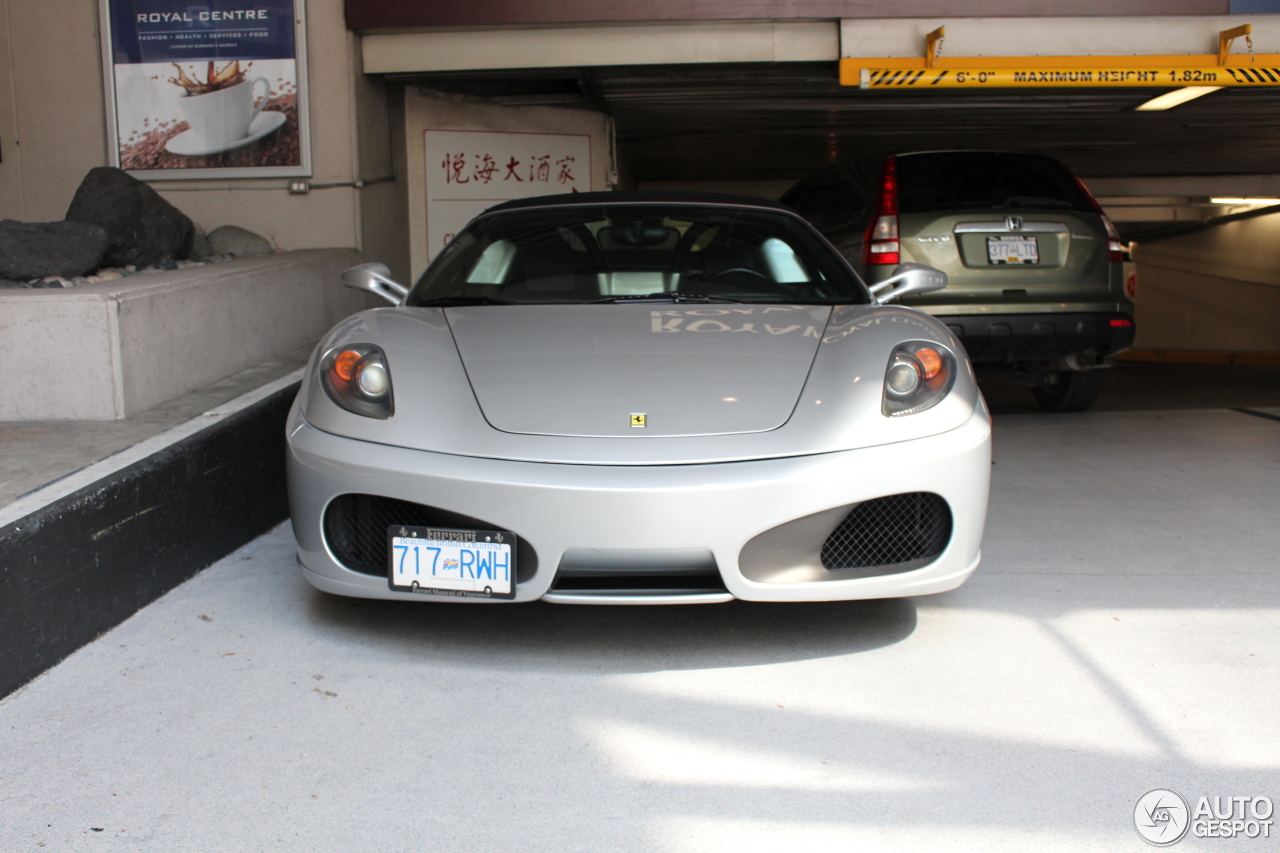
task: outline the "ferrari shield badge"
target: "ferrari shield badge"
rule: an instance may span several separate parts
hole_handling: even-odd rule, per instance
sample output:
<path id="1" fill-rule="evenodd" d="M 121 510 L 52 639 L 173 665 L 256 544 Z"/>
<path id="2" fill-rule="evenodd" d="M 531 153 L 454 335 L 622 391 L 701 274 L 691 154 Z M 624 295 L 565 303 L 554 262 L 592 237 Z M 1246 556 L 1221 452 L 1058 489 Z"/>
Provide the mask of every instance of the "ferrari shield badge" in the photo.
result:
<path id="1" fill-rule="evenodd" d="M 646 414 L 642 413 L 632 413 L 630 416 L 630 426 L 633 428 L 646 428 Z"/>

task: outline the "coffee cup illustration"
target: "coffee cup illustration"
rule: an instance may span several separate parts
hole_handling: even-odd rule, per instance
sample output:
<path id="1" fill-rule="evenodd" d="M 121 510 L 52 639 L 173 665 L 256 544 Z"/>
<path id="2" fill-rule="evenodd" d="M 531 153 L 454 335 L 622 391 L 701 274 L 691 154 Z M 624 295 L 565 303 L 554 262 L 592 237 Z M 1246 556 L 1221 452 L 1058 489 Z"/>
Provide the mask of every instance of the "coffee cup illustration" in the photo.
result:
<path id="1" fill-rule="evenodd" d="M 270 83 L 265 77 L 256 77 L 232 86 L 201 94 L 193 95 L 189 94 L 179 99 L 184 114 L 192 133 L 198 137 L 210 148 L 218 148 L 230 145 L 248 137 L 250 125 L 262 110 L 271 94 Z M 261 100 L 255 98 L 258 84 L 263 86 Z"/>

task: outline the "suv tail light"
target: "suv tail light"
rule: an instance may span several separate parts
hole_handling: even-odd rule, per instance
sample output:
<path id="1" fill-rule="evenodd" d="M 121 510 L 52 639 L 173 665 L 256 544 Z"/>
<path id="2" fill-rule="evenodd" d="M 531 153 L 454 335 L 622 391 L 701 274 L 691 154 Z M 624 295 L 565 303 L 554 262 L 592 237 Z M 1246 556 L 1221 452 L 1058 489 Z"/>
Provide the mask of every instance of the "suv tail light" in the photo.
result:
<path id="1" fill-rule="evenodd" d="M 1100 214 L 1108 235 L 1109 253 L 1110 262 L 1115 263 L 1120 263 L 1124 261 L 1123 252 L 1123 245 L 1117 228 L 1110 218 L 1104 214 Z"/>
<path id="2" fill-rule="evenodd" d="M 1077 186 L 1086 197 L 1096 213 L 1100 216 L 1108 235 L 1109 260 L 1113 263 L 1120 263 L 1124 262 L 1123 252 L 1124 248 L 1117 228 L 1105 213 L 1092 194 L 1081 180 L 1068 170 Z M 1060 163 L 1065 170 L 1065 165 Z"/>
<path id="3" fill-rule="evenodd" d="M 898 213 L 898 192 L 895 157 L 888 157 L 884 163 L 881 187 L 875 211 L 864 238 L 862 261 L 863 265 L 897 265 L 900 260 Z"/>

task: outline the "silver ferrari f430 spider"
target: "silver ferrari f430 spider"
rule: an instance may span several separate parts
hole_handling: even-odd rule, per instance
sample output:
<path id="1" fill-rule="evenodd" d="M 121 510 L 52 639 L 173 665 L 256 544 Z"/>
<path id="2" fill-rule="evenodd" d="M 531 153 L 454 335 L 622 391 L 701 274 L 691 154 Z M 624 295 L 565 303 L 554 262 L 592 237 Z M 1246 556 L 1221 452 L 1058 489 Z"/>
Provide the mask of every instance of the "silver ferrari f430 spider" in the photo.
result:
<path id="1" fill-rule="evenodd" d="M 310 584 L 333 594 L 383 599 L 627 604 L 864 599 L 937 593 L 960 585 L 978 565 L 990 476 L 990 419 L 965 352 L 943 321 L 888 301 L 946 286 L 945 274 L 908 263 L 871 292 L 835 249 L 789 208 L 763 199 L 703 194 L 615 192 L 533 198 L 497 205 L 473 220 L 407 289 L 393 281 L 386 266 L 372 262 L 346 271 L 344 283 L 381 295 L 393 304 L 350 316 L 324 336 L 309 364 L 287 426 L 289 491 L 300 566 Z"/>

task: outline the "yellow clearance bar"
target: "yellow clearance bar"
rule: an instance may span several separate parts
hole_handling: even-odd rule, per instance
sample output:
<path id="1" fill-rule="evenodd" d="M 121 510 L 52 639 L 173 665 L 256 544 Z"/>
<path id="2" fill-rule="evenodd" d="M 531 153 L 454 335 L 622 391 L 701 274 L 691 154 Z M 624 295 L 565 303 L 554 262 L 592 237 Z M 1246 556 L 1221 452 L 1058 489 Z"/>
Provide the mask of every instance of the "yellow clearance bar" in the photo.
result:
<path id="1" fill-rule="evenodd" d="M 1250 68 L 1193 68 L 1003 69 L 974 70 L 928 69 L 916 70 L 860 68 L 859 86 L 863 89 L 912 88 L 918 89 L 941 88 L 991 88 L 1183 86 L 1194 85 L 1225 86 L 1280 86 L 1280 67 L 1256 67 Z"/>
<path id="2" fill-rule="evenodd" d="M 840 65 L 841 85 L 872 89 L 1010 88 L 1079 87 L 1280 86 L 1280 55 L 1258 55 L 1252 65 L 1239 62 L 1244 57 L 1232 56 L 1230 65 L 1214 65 L 1209 56 L 1113 57 L 1047 57 L 1036 59 L 1005 57 L 955 57 L 927 68 L 924 59 L 842 59 Z"/>

